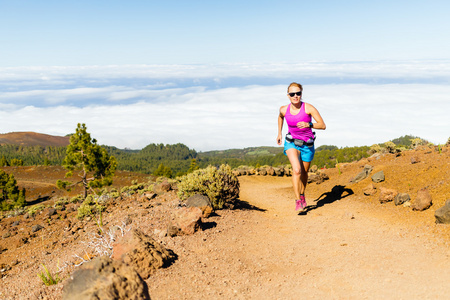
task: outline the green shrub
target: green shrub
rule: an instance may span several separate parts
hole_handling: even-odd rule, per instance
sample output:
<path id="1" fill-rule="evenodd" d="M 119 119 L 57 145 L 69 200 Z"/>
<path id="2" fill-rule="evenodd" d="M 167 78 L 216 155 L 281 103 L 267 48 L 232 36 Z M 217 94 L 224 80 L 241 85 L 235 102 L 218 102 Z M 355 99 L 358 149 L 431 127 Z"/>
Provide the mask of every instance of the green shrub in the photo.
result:
<path id="1" fill-rule="evenodd" d="M 396 151 L 396 146 L 393 142 L 389 141 L 384 143 L 384 147 L 386 148 L 387 152 L 391 153 L 395 153 Z"/>
<path id="2" fill-rule="evenodd" d="M 61 281 L 59 277 L 57 273 L 54 277 L 48 269 L 43 263 L 42 265 L 44 269 L 45 270 L 40 273 L 38 273 L 38 277 L 42 280 L 45 285 L 48 286 L 56 284 Z"/>
<path id="3" fill-rule="evenodd" d="M 215 209 L 222 209 L 227 204 L 232 204 L 233 201 L 239 197 L 239 182 L 236 176 L 232 174 L 231 166 L 223 164 L 217 169 L 216 167 L 210 166 L 204 169 L 195 170 L 195 171 L 180 178 L 180 182 L 178 185 L 178 195 L 182 201 L 193 195 L 198 194 L 206 195 L 210 199 L 212 204 Z"/>
<path id="4" fill-rule="evenodd" d="M 383 152 L 383 148 L 378 144 L 374 144 L 370 147 L 369 154 L 371 155 L 377 153 L 381 153 Z"/>
<path id="5" fill-rule="evenodd" d="M 46 208 L 45 207 L 45 206 L 41 204 L 37 205 L 35 205 L 31 207 L 28 209 L 28 213 L 30 216 L 34 216 L 37 212 L 41 211 Z"/>
<path id="6" fill-rule="evenodd" d="M 70 200 L 71 203 L 79 203 L 83 202 L 84 199 L 82 195 L 79 195 L 72 197 Z"/>
<path id="7" fill-rule="evenodd" d="M 138 185 L 137 180 L 136 182 L 132 182 L 133 185 L 131 186 L 126 186 L 121 189 L 121 193 L 128 193 L 131 195 L 139 192 L 145 189 L 145 185 L 143 183 L 139 183 Z"/>
<path id="8" fill-rule="evenodd" d="M 85 217 L 89 216 L 93 216 L 97 214 L 101 214 L 101 212 L 105 210 L 105 207 L 99 204 L 95 201 L 94 200 L 90 194 L 80 206 L 78 209 L 77 217 L 78 219 L 82 219 Z"/>
<path id="9" fill-rule="evenodd" d="M 418 147 L 419 146 L 425 145 L 429 143 L 428 142 L 420 138 L 415 138 L 410 140 L 411 142 L 411 148 L 414 149 Z"/>
<path id="10" fill-rule="evenodd" d="M 60 209 L 65 206 L 65 205 L 69 203 L 69 199 L 66 197 L 61 197 L 63 198 L 59 198 L 54 204 L 53 207 L 56 209 Z"/>

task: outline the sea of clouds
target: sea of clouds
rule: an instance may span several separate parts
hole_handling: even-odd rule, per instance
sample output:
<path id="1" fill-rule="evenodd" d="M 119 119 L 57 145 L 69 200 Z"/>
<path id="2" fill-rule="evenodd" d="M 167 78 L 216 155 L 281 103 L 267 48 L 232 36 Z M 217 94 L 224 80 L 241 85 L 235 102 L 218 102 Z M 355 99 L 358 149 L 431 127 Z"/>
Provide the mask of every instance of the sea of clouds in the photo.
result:
<path id="1" fill-rule="evenodd" d="M 358 146 L 384 142 L 408 134 L 419 136 L 436 144 L 445 143 L 450 136 L 450 119 L 446 115 L 450 108 L 450 61 L 412 61 L 406 62 L 316 62 L 293 64 L 281 64 L 161 65 L 97 66 L 73 67 L 30 67 L 0 68 L 0 133 L 30 131 L 55 135 L 64 135 L 74 132 L 77 123 L 85 123 L 90 133 L 99 143 L 124 148 L 139 149 L 151 143 L 162 143 L 167 144 L 182 143 L 198 151 L 218 150 L 259 146 L 276 146 L 278 108 L 288 103 L 286 88 L 290 82 L 297 81 L 304 85 L 304 101 L 311 103 L 319 110 L 327 126 L 326 131 L 317 131 L 317 145 Z"/>

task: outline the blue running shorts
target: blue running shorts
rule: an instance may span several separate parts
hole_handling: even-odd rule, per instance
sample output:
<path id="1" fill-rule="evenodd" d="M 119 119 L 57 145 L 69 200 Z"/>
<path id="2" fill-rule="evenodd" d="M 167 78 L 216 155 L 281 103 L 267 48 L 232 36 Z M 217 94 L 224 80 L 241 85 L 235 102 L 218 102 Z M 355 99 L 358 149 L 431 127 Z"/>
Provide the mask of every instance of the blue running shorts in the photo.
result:
<path id="1" fill-rule="evenodd" d="M 311 162 L 313 159 L 315 153 L 315 149 L 314 145 L 311 147 L 305 146 L 307 145 L 299 146 L 296 145 L 292 142 L 287 142 L 285 139 L 284 148 L 284 153 L 286 156 L 286 150 L 293 148 L 294 148 L 301 152 L 300 153 L 299 157 L 302 161 L 307 162 Z"/>

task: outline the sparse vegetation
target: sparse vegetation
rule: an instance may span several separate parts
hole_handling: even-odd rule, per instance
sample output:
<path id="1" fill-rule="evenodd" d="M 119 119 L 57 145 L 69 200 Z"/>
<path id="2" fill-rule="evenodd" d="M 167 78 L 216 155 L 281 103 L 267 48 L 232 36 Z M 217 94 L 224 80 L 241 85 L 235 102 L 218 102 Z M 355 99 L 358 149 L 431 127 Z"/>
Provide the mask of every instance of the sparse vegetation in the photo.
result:
<path id="1" fill-rule="evenodd" d="M 45 270 L 39 273 L 38 272 L 38 276 L 46 286 L 54 285 L 59 283 L 60 281 L 59 275 L 57 274 L 56 274 L 53 276 L 46 266 L 43 263 L 42 266 L 44 269 Z"/>
<path id="2" fill-rule="evenodd" d="M 93 196 L 89 195 L 80 206 L 78 209 L 77 219 L 82 219 L 89 216 L 96 216 L 96 215 L 100 216 L 101 212 L 105 210 L 105 207 L 99 204 L 98 201 L 94 200 Z"/>
<path id="3" fill-rule="evenodd" d="M 37 204 L 39 205 L 30 206 L 32 207 L 28 208 L 28 213 L 30 216 L 34 216 L 36 213 L 45 209 L 45 205 L 41 204 Z"/>
<path id="4" fill-rule="evenodd" d="M 428 143 L 429 142 L 420 138 L 414 138 L 412 139 L 411 140 L 411 147 L 412 149 L 416 149 L 418 146 L 427 145 Z"/>
<path id="5" fill-rule="evenodd" d="M 234 200 L 238 198 L 239 194 L 239 182 L 236 176 L 232 174 L 231 166 L 223 164 L 218 168 L 210 166 L 204 169 L 200 169 L 193 172 L 180 178 L 180 182 L 178 185 L 178 195 L 182 201 L 193 195 L 200 194 L 208 196 L 215 209 L 221 209 L 228 204 L 232 204 Z"/>

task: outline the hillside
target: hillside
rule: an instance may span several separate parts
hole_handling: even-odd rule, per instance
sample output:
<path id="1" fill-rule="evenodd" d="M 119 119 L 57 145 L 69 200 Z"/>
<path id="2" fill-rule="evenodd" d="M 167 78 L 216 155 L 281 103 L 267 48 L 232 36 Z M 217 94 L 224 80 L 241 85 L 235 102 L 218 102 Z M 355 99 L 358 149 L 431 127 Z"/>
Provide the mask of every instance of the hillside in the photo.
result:
<path id="1" fill-rule="evenodd" d="M 304 299 L 446 299 L 449 293 L 450 262 L 448 258 L 450 225 L 436 224 L 434 214 L 450 197 L 448 177 L 450 173 L 450 148 L 423 147 L 398 154 L 382 154 L 345 164 L 337 168 L 323 170 L 330 179 L 320 184 L 309 184 L 307 191 L 308 206 L 305 212 L 298 214 L 294 210 L 290 177 L 261 176 L 240 176 L 242 205 L 234 210 L 221 210 L 204 220 L 204 229 L 194 234 L 172 237 L 165 234 L 171 214 L 180 206 L 175 191 L 160 194 L 150 199 L 125 195 L 110 204 L 102 218 L 106 228 L 127 223 L 132 228 L 139 228 L 179 256 L 174 264 L 158 271 L 146 280 L 152 299 L 298 299 L 299 294 Z M 93 219 L 81 221 L 76 219 L 77 204 L 68 204 L 63 210 L 57 209 L 56 214 L 49 216 L 49 208 L 34 217 L 21 215 L 5 218 L 1 221 L 0 260 L 1 272 L 0 299 L 61 299 L 61 291 L 65 282 L 49 287 L 44 286 L 36 275 L 44 264 L 53 272 L 61 268 L 60 276 L 66 279 L 75 268 L 73 264 L 80 261 L 73 255 L 88 256 L 96 254 L 87 247 L 98 227 Z M 410 194 L 413 203 L 420 189 L 427 187 L 433 200 L 432 206 L 424 211 L 414 211 L 407 205 L 396 206 L 393 202 L 380 204 L 380 188 L 387 188 Z M 363 191 L 372 181 L 369 177 L 357 183 L 349 183 L 367 165 L 374 167 L 371 175 L 384 170 L 386 180 L 376 184 L 376 193 L 367 197 Z M 39 168 L 14 168 L 20 186 L 24 180 L 43 185 L 53 184 L 47 176 L 43 177 Z M 41 230 L 32 232 L 34 225 L 43 226 Z"/>
<path id="2" fill-rule="evenodd" d="M 227 164 L 234 168 L 245 165 L 254 167 L 267 165 L 276 167 L 290 163 L 283 153 L 283 147 L 269 147 L 265 146 L 202 152 L 198 152 L 181 143 L 175 144 L 158 144 L 152 143 L 139 150 L 120 149 L 112 146 L 102 145 L 108 152 L 116 158 L 120 170 L 152 174 L 159 169 L 167 170 L 166 175 L 173 177 L 184 175 L 192 166 L 204 168 L 210 165 L 216 165 Z M 43 134 L 26 133 L 8 133 L 9 138 L 0 148 L 0 158 L 5 157 L 1 166 L 16 165 L 35 166 L 40 165 L 62 165 L 66 150 L 65 146 L 51 146 L 52 140 L 68 139 L 68 137 L 55 137 Z M 369 156 L 370 146 L 345 147 L 341 148 L 330 145 L 323 145 L 317 148 L 313 163 L 321 168 L 333 168 L 337 162 L 351 162 Z M 404 136 L 391 141 L 398 147 L 404 149 L 411 149 L 411 141 L 415 136 Z M 26 146 L 25 140 L 28 144 L 40 142 L 40 146 Z M 427 142 L 419 138 L 415 138 L 426 144 Z M 14 159 L 16 163 L 9 163 Z"/>
<path id="3" fill-rule="evenodd" d="M 28 146 L 46 146 L 63 147 L 69 145 L 70 141 L 70 137 L 66 136 L 64 137 L 60 136 L 56 136 L 39 133 L 33 132 L 12 132 L 10 133 L 0 134 L 0 145 L 11 144 L 15 145 Z"/>

